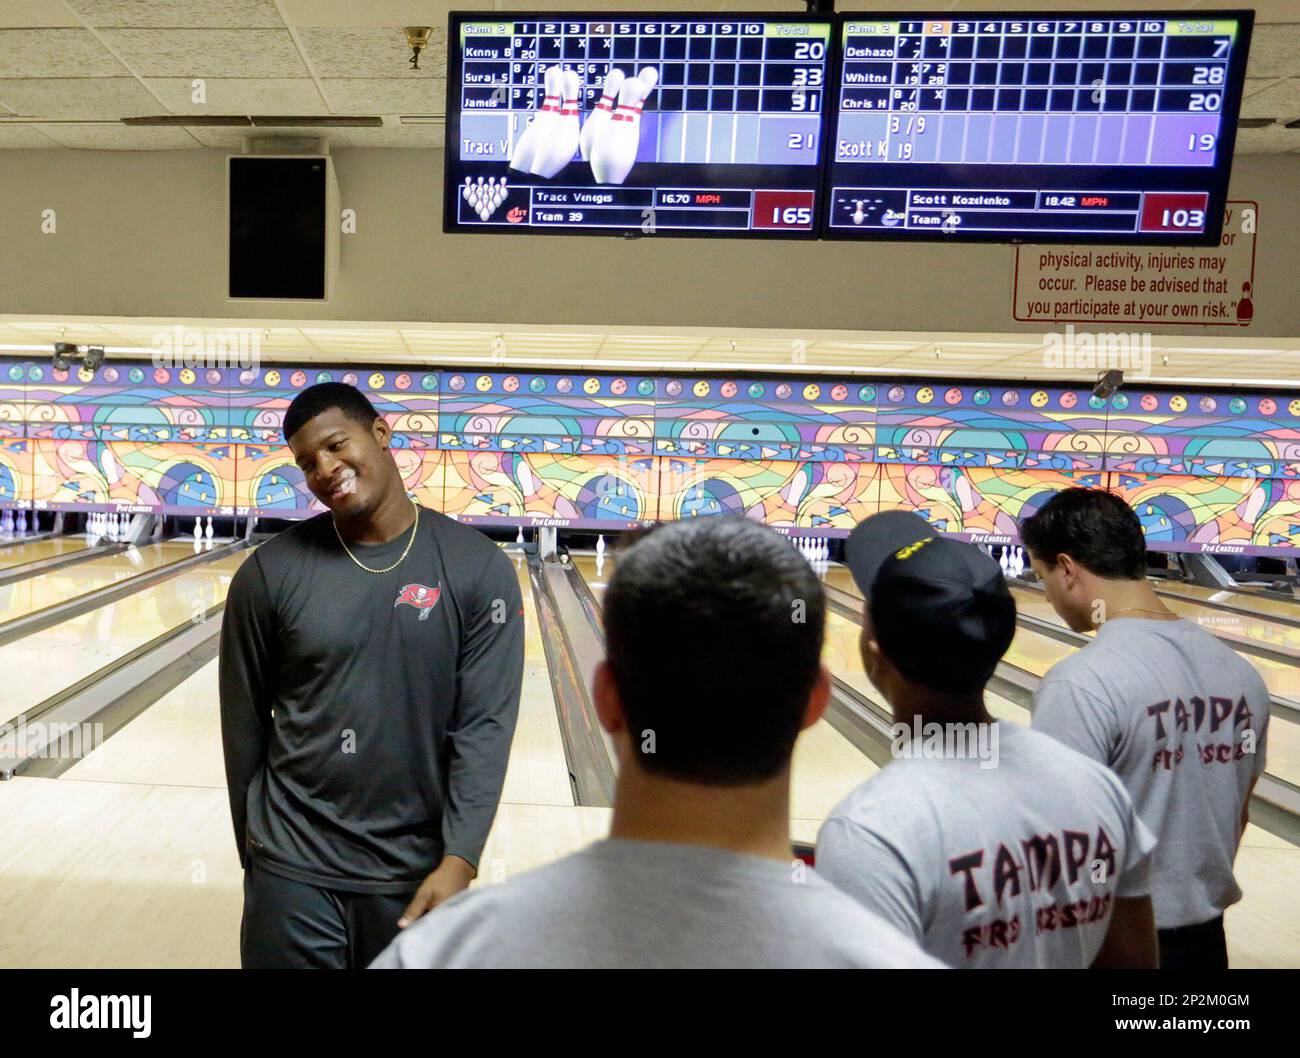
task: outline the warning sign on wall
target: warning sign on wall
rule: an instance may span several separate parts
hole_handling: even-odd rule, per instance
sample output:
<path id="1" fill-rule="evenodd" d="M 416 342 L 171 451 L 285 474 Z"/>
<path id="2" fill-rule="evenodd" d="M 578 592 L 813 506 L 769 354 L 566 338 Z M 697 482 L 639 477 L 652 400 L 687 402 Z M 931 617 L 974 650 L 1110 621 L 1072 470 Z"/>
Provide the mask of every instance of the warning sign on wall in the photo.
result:
<path id="1" fill-rule="evenodd" d="M 1012 306 L 1014 319 L 1023 322 L 1052 322 L 1114 323 L 1147 326 L 1249 326 L 1254 314 L 1255 237 L 1259 207 L 1254 201 L 1229 201 L 1226 206 L 1223 233 L 1218 247 L 1017 246 Z"/>

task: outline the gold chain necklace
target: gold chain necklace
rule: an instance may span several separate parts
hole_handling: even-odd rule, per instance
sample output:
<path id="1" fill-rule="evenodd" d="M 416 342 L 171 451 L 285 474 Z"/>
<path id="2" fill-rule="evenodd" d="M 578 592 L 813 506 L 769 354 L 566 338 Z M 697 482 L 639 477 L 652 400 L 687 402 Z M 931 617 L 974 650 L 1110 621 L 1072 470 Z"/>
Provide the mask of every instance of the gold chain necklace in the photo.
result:
<path id="1" fill-rule="evenodd" d="M 1155 615 L 1161 618 L 1177 618 L 1177 615 L 1166 609 L 1162 610 L 1155 610 L 1133 607 L 1119 609 L 1112 617 L 1125 613 L 1142 613 Z"/>
<path id="2" fill-rule="evenodd" d="M 384 574 L 396 568 L 407 556 L 413 544 L 418 526 L 419 505 L 412 501 L 415 511 L 415 516 L 410 537 L 404 550 L 398 560 L 388 567 L 381 569 L 373 569 L 360 562 L 348 547 L 338 530 L 336 523 L 331 514 L 331 521 L 338 539 L 345 552 L 352 561 L 365 572 L 373 574 Z"/>

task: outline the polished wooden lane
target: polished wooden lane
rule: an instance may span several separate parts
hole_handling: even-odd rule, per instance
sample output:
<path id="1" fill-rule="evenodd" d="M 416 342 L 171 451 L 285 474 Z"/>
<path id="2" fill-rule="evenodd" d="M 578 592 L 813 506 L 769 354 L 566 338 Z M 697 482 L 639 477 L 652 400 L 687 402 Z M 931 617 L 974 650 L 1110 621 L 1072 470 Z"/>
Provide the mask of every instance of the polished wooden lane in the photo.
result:
<path id="1" fill-rule="evenodd" d="M 0 585 L 0 622 L 12 620 L 100 588 L 115 584 L 170 563 L 179 561 L 194 554 L 192 542 L 167 541 L 87 560 L 62 569 L 51 571 L 38 576 Z"/>
<path id="2" fill-rule="evenodd" d="M 251 552 L 239 551 L 196 567 L 163 582 L 0 647 L 0 672 L 8 680 L 6 693 L 0 701 L 0 722 L 10 720 L 93 672 L 170 629 L 197 618 L 224 599 L 234 573 Z"/>
<path id="3" fill-rule="evenodd" d="M 89 546 L 89 540 L 83 536 L 59 536 L 24 543 L 21 537 L 0 546 L 0 571 L 48 558 L 72 554 L 83 550 Z"/>

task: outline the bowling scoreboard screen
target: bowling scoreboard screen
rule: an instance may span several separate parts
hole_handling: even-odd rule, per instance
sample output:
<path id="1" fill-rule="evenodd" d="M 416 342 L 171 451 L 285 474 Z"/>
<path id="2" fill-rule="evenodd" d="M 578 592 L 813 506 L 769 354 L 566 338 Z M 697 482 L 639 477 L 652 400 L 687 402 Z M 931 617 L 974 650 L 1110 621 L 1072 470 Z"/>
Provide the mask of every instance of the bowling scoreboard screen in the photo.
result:
<path id="1" fill-rule="evenodd" d="M 766 237 L 817 237 L 834 20 L 830 15 L 640 14 L 567 14 L 452 13 L 449 32 L 444 231 L 461 232 Z"/>
<path id="2" fill-rule="evenodd" d="M 836 24 L 840 62 L 829 164 L 824 236 L 838 238 L 1210 245 L 1220 237 L 1252 19 L 1251 11 L 1175 13 L 1012 14 L 844 15 Z"/>

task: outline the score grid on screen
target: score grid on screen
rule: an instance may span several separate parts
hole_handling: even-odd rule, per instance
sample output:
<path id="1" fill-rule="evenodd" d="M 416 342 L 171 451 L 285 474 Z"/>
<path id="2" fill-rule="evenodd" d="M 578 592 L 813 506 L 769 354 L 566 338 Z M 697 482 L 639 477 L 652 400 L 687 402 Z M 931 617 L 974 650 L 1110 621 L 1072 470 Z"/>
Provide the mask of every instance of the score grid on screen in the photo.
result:
<path id="1" fill-rule="evenodd" d="M 840 26 L 843 55 L 828 201 L 827 235 L 872 238 L 950 236 L 1038 241 L 1200 241 L 1218 239 L 1251 22 L 1249 11 L 1174 17 L 1148 14 L 1123 18 L 989 16 L 973 19 L 844 16 Z"/>
<path id="2" fill-rule="evenodd" d="M 799 16 L 690 15 L 668 20 L 653 15 L 585 16 L 452 15 L 449 65 L 448 188 L 444 225 L 447 230 L 643 232 L 816 235 L 832 22 Z"/>

